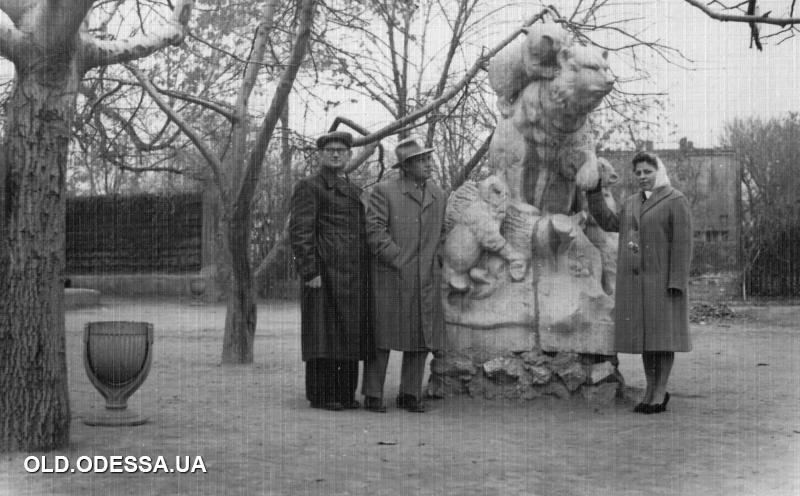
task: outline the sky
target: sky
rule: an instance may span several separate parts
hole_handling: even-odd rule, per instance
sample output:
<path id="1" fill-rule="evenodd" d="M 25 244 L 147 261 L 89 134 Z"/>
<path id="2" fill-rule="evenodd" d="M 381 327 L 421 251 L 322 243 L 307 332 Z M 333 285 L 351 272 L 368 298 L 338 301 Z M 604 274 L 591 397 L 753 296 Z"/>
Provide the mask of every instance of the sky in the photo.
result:
<path id="1" fill-rule="evenodd" d="M 718 144 L 726 122 L 736 118 L 758 117 L 763 118 L 779 117 L 790 111 L 800 111 L 800 62 L 800 39 L 794 38 L 777 45 L 778 39 L 765 40 L 764 51 L 749 48 L 749 26 L 741 23 L 724 23 L 713 20 L 697 9 L 681 1 L 670 0 L 655 2 L 623 2 L 637 6 L 618 8 L 632 10 L 644 18 L 639 24 L 650 36 L 678 49 L 692 61 L 683 68 L 652 59 L 655 84 L 668 93 L 669 117 L 676 125 L 676 139 L 686 136 L 698 146 L 713 146 Z M 789 3 L 783 1 L 761 2 L 766 10 L 773 8 L 777 15 Z M 763 27 L 764 34 L 773 28 Z"/>
<path id="2" fill-rule="evenodd" d="M 651 139 L 660 148 L 675 148 L 679 137 L 687 136 L 698 147 L 710 147 L 718 145 L 725 123 L 735 118 L 759 117 L 763 118 L 778 117 L 789 111 L 800 111 L 800 38 L 792 38 L 779 45 L 776 39 L 766 40 L 763 53 L 749 47 L 748 26 L 740 23 L 724 23 L 713 20 L 697 9 L 680 0 L 625 1 L 610 2 L 603 12 L 608 20 L 638 18 L 627 25 L 627 29 L 638 33 L 643 39 L 656 40 L 681 51 L 688 61 L 675 57 L 680 65 L 669 64 L 653 54 L 645 55 L 641 61 L 653 76 L 650 82 L 628 86 L 628 90 L 657 91 L 666 93 L 667 119 L 673 124 L 671 136 L 665 129 L 654 131 L 640 139 Z M 374 130 L 391 120 L 371 102 L 361 101 L 347 108 L 338 108 L 327 113 L 321 109 L 305 109 L 293 119 L 300 132 L 312 136 L 324 131 L 334 116 L 356 114 L 358 120 Z M 508 34 L 509 30 L 540 10 L 539 2 L 520 2 L 519 6 L 504 10 L 497 19 L 497 28 L 485 33 L 479 40 L 489 47 Z M 774 10 L 775 15 L 783 12 L 789 2 L 784 0 L 760 1 L 765 10 Z M 0 60 L 0 80 L 12 77 L 13 69 L 8 62 Z M 610 62 L 615 71 L 624 76 L 626 64 L 612 55 Z M 448 33 L 446 28 L 432 30 L 442 38 L 437 42 L 442 46 L 446 45 Z M 570 11 L 569 6 L 575 2 L 556 2 L 562 13 Z M 604 36 L 599 42 L 615 44 L 623 42 L 611 36 Z M 501 1 L 486 0 L 487 10 Z"/>

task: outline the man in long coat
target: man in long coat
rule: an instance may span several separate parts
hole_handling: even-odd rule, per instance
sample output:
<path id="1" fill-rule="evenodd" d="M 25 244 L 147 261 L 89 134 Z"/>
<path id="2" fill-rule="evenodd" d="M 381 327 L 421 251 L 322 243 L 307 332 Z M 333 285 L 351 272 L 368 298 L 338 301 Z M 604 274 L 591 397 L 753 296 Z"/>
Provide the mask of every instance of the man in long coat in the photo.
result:
<path id="1" fill-rule="evenodd" d="M 444 315 L 440 296 L 442 276 L 442 231 L 447 198 L 443 190 L 429 180 L 433 163 L 431 155 L 433 149 L 424 149 L 411 138 L 398 143 L 396 150 L 397 163 L 394 167 L 400 169 L 400 177 L 376 184 L 367 201 L 367 236 L 372 255 L 372 275 L 374 303 L 376 351 L 374 357 L 365 362 L 362 391 L 365 397 L 365 409 L 381 412 L 386 410 L 383 401 L 383 387 L 390 350 L 403 351 L 400 389 L 396 405 L 409 411 L 422 412 L 422 384 L 427 353 L 444 347 Z"/>
<path id="2" fill-rule="evenodd" d="M 369 270 L 369 252 L 366 240 L 364 208 L 360 200 L 362 190 L 348 181 L 343 172 L 351 157 L 352 136 L 345 132 L 333 132 L 317 139 L 320 169 L 318 173 L 302 180 L 297 185 L 292 196 L 289 232 L 297 269 L 302 280 L 301 309 L 301 335 L 302 357 L 306 365 L 306 395 L 312 407 L 333 410 L 360 407 L 354 396 L 358 379 L 358 361 L 365 359 L 373 347 L 371 331 Z"/>

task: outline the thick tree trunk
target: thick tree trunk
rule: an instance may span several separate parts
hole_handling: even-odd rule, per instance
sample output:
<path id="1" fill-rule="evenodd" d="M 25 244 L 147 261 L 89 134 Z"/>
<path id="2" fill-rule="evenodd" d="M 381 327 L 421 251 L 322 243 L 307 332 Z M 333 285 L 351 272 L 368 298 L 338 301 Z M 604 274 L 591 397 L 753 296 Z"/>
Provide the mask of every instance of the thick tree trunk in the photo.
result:
<path id="1" fill-rule="evenodd" d="M 227 236 L 229 254 L 231 265 L 231 282 L 228 296 L 222 355 L 222 364 L 244 364 L 253 362 L 253 345 L 256 323 L 256 309 L 252 275 L 249 257 L 250 225 L 250 214 L 249 209 L 243 209 L 234 212 L 229 225 Z"/>
<path id="2" fill-rule="evenodd" d="M 51 63 L 48 74 L 18 74 L 15 88 L 6 108 L 6 130 L 0 166 L 0 221 L 0 452 L 46 450 L 64 447 L 69 441 L 70 412 L 67 381 L 63 303 L 63 274 L 65 250 L 65 203 L 64 184 L 77 76 L 68 68 Z"/>

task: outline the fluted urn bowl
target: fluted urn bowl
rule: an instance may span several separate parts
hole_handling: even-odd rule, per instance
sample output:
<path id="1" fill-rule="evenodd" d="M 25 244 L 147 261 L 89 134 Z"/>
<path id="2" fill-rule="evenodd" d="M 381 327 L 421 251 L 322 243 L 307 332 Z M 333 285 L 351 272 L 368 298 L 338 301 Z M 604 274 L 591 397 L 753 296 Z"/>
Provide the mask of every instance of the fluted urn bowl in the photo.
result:
<path id="1" fill-rule="evenodd" d="M 89 379 L 106 400 L 105 412 L 83 420 L 90 425 L 135 425 L 143 423 L 148 420 L 127 410 L 127 401 L 145 380 L 149 372 L 152 358 L 153 330 L 152 324 L 144 322 L 112 321 L 86 323 L 84 331 L 84 366 Z"/>

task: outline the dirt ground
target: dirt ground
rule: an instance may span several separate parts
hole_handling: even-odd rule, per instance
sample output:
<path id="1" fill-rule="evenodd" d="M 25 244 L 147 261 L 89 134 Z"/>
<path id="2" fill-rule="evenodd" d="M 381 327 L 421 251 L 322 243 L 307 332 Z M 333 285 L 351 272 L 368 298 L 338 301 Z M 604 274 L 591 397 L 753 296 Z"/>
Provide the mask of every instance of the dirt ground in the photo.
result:
<path id="1" fill-rule="evenodd" d="M 220 366 L 221 334 L 225 312 L 223 305 L 194 306 L 188 301 L 103 300 L 101 307 L 66 313 L 70 392 L 73 415 L 70 449 L 47 454 L 48 464 L 55 455 L 65 455 L 73 464 L 80 456 L 164 456 L 171 467 L 175 456 L 201 456 L 207 473 L 27 473 L 23 464 L 28 453 L 0 454 L 0 495 L 176 495 L 180 494 L 373 495 L 795 495 L 800 494 L 800 306 L 732 307 L 741 317 L 692 325 L 694 352 L 677 356 L 670 389 L 672 397 L 667 413 L 650 416 L 632 413 L 625 403 L 593 412 L 577 400 L 489 401 L 467 397 L 430 401 L 427 414 L 415 414 L 394 409 L 393 400 L 399 381 L 399 359 L 393 353 L 386 388 L 389 411 L 383 415 L 362 411 L 329 412 L 309 408 L 303 394 L 303 370 L 299 352 L 299 309 L 293 302 L 261 303 L 253 366 Z M 82 365 L 82 329 L 85 322 L 100 320 L 143 320 L 155 324 L 155 349 L 152 369 L 145 383 L 129 402 L 129 406 L 151 416 L 151 422 L 138 427 L 114 428 L 85 426 L 81 419 L 103 406 L 102 399 L 87 378 Z M 644 387 L 638 356 L 620 355 L 620 368 L 629 386 Z"/>

